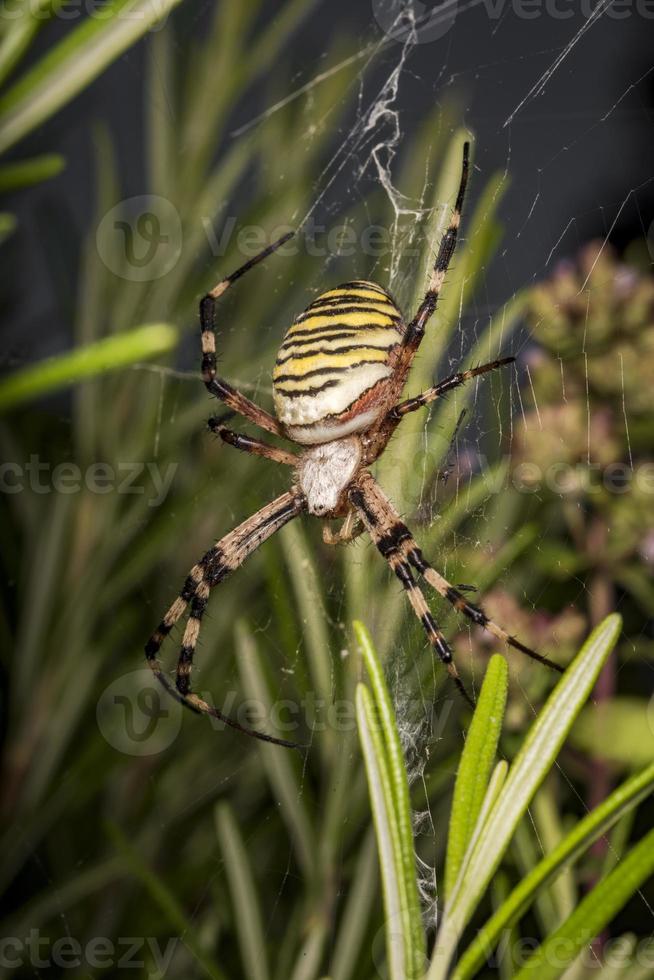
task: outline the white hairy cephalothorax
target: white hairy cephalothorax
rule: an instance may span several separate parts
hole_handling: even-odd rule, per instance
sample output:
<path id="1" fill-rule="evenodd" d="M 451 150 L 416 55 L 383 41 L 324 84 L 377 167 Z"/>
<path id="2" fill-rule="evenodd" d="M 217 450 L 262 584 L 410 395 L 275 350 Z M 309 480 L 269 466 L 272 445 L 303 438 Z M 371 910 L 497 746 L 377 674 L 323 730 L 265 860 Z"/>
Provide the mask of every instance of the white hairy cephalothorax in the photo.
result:
<path id="1" fill-rule="evenodd" d="M 306 452 L 301 459 L 298 471 L 300 486 L 306 497 L 308 512 L 317 516 L 322 516 L 335 510 L 343 492 L 355 473 L 361 461 L 361 446 L 358 437 L 350 437 L 314 446 Z"/>

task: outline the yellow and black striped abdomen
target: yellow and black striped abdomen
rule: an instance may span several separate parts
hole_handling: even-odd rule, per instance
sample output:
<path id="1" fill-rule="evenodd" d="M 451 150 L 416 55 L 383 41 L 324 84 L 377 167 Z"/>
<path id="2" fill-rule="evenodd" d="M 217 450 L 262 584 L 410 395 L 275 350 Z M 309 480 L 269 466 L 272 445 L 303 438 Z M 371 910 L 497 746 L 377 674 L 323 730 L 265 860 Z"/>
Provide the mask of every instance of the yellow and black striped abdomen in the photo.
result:
<path id="1" fill-rule="evenodd" d="M 317 443 L 337 438 L 368 426 L 376 414 L 374 405 L 386 381 L 392 373 L 392 353 L 401 339 L 403 328 L 401 313 L 391 297 L 382 287 L 368 281 L 352 281 L 324 292 L 298 317 L 289 329 L 279 351 L 273 375 L 274 402 L 278 418 L 285 425 L 290 436 L 302 443 Z"/>

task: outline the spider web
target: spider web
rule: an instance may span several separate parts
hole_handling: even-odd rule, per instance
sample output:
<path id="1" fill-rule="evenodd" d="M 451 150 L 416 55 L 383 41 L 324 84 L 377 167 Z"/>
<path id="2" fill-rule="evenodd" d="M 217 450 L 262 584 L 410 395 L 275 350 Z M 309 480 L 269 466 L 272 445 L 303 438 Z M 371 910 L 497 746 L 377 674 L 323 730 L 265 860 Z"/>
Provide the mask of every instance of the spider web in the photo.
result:
<path id="1" fill-rule="evenodd" d="M 613 78 L 586 108 L 587 85 L 576 85 L 573 73 L 592 61 L 594 49 L 605 51 L 609 0 L 601 0 L 586 17 L 548 22 L 547 41 L 495 58 L 490 50 L 480 59 L 478 45 L 466 56 L 475 26 L 483 25 L 485 39 L 492 41 L 512 17 L 509 5 L 500 5 L 498 17 L 488 18 L 489 5 L 481 0 L 459 3 L 446 0 L 439 7 L 373 0 L 373 24 L 363 32 L 360 50 L 316 73 L 301 69 L 296 88 L 233 131 L 236 141 L 292 103 L 304 101 L 313 126 L 330 125 L 330 117 L 311 117 L 312 93 L 336 74 L 355 69 L 356 107 L 330 157 L 317 175 L 310 206 L 290 219 L 301 235 L 312 219 L 328 226 L 351 208 L 371 218 L 370 189 L 377 188 L 390 211 L 388 249 L 382 257 L 355 258 L 353 275 L 372 278 L 391 287 L 406 309 L 414 279 L 425 273 L 405 258 L 417 223 L 428 215 L 430 180 L 426 163 L 422 184 L 410 198 L 398 188 L 404 150 L 419 126 L 421 109 L 460 93 L 475 93 L 475 101 L 464 117 L 477 134 L 471 194 L 464 217 L 463 234 L 480 187 L 493 171 L 501 175 L 496 192 L 508 191 L 500 215 L 508 230 L 494 259 L 481 270 L 480 284 L 471 302 L 460 308 L 459 321 L 440 368 L 443 376 L 467 364 L 467 355 L 484 334 L 493 313 L 526 285 L 548 277 L 560 256 L 571 256 L 590 234 L 601 234 L 606 244 L 625 218 L 646 237 L 648 231 L 638 196 L 650 189 L 652 178 L 634 173 L 626 180 L 605 180 L 599 201 L 576 181 L 562 182 L 566 157 L 591 158 L 608 139 L 628 126 L 629 114 L 638 113 L 637 97 L 654 66 L 636 67 L 622 83 Z M 469 471 L 490 455 L 511 455 L 514 417 L 534 412 L 540 423 L 540 406 L 527 372 L 528 385 L 519 385 L 514 377 L 487 384 L 481 415 L 474 399 L 448 455 L 449 491 L 455 498 L 467 492 Z M 437 747 L 439 727 L 425 722 L 431 703 L 431 691 L 420 688 L 423 712 L 415 712 L 415 693 L 408 693 L 406 672 L 392 662 L 391 679 L 399 726 L 413 781 L 421 781 Z M 441 558 L 444 575 L 458 549 L 486 551 L 490 544 L 483 538 L 484 503 L 473 537 L 458 531 Z M 309 274 L 306 293 L 318 292 L 333 281 L 343 262 L 336 254 L 326 254 Z M 433 920 L 438 891 L 434 869 L 421 853 L 419 863 L 426 918 Z M 434 495 L 434 475 L 426 464 L 421 472 L 420 508 L 437 521 L 440 494 Z M 414 815 L 417 832 L 441 836 L 446 830 L 429 808 Z M 531 339 L 525 328 L 508 345 L 517 354 L 529 349 Z M 269 388 L 265 366 L 256 384 L 237 378 L 243 390 Z M 426 449 L 434 436 L 425 412 L 422 441 Z M 588 807 L 561 766 L 559 772 L 583 808 Z M 291 851 L 276 901 L 281 901 L 292 865 Z M 537 158 L 528 145 L 530 129 L 538 127 Z M 536 611 L 538 599 L 524 593 L 520 602 Z M 496 83 L 496 104 L 479 90 Z M 415 646 L 414 634 L 402 627 L 407 649 Z M 330 630 L 336 625 L 326 609 L 321 609 Z M 376 560 L 369 551 L 360 550 L 361 561 Z M 500 86 L 508 79 L 513 83 L 509 93 Z M 455 399 L 451 400 L 453 417 L 458 414 Z M 580 594 L 589 587 L 579 579 Z M 438 316 L 428 329 L 438 330 Z M 279 334 L 278 323 L 266 328 Z"/>

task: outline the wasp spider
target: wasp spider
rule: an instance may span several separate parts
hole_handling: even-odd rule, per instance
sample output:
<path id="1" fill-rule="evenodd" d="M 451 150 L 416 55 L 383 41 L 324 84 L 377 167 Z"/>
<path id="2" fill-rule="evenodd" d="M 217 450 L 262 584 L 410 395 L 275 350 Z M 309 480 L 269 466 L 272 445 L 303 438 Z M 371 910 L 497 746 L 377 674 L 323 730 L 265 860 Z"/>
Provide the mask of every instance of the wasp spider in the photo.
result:
<path id="1" fill-rule="evenodd" d="M 191 691 L 190 677 L 198 635 L 211 590 L 244 562 L 266 539 L 303 512 L 327 519 L 344 518 L 344 523 L 335 535 L 326 525 L 322 534 L 327 544 L 352 540 L 361 524 L 400 581 L 430 643 L 465 699 L 472 702 L 453 664 L 452 652 L 416 580 L 418 575 L 458 611 L 502 641 L 541 662 L 561 670 L 498 626 L 429 564 L 404 522 L 367 468 L 379 458 L 402 419 L 465 382 L 515 360 L 510 356 L 451 375 L 417 396 L 401 401 L 403 388 L 438 298 L 456 243 L 469 167 L 469 144 L 465 142 L 460 184 L 450 223 L 443 235 L 424 299 L 408 325 L 388 291 L 372 282 L 357 279 L 322 293 L 293 323 L 283 340 L 272 375 L 276 419 L 216 374 L 215 303 L 237 279 L 292 237 L 288 233 L 220 282 L 200 302 L 202 377 L 209 392 L 236 413 L 267 432 L 286 439 L 302 448 L 297 454 L 232 430 L 225 425 L 226 416 L 211 418 L 208 426 L 232 447 L 291 467 L 293 486 L 217 542 L 191 569 L 182 589 L 146 646 L 147 660 L 158 679 L 174 697 L 197 712 L 210 714 L 235 728 L 276 744 L 293 744 L 244 727 Z M 177 667 L 175 686 L 162 671 L 157 656 L 163 641 L 190 605 Z"/>

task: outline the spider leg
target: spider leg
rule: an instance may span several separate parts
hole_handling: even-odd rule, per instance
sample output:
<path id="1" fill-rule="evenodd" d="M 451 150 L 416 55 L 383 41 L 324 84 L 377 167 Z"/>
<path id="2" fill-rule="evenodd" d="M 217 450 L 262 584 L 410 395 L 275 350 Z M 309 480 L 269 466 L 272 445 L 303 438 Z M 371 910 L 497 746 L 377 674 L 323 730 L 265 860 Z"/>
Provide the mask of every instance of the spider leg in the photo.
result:
<path id="1" fill-rule="evenodd" d="M 562 674 L 564 668 L 528 647 L 501 627 L 488 618 L 481 608 L 469 602 L 460 590 L 453 586 L 428 563 L 410 532 L 400 519 L 393 506 L 369 472 L 365 471 L 358 479 L 362 502 L 359 506 L 365 523 L 375 521 L 388 529 L 389 547 L 391 543 L 398 548 L 403 558 L 421 574 L 427 583 L 444 598 L 453 605 L 456 610 L 506 644 L 518 650 L 532 659 Z"/>
<path id="2" fill-rule="evenodd" d="M 220 417 L 211 417 L 208 421 L 208 426 L 210 430 L 218 435 L 226 443 L 242 451 L 263 457 L 278 463 L 293 466 L 297 465 L 298 457 L 294 454 L 283 449 L 272 446 L 257 439 L 235 432 L 224 425 L 225 417 Z"/>
<path id="3" fill-rule="evenodd" d="M 191 569 L 182 591 L 170 608 L 146 645 L 145 651 L 148 664 L 163 687 L 178 701 L 196 712 L 211 715 L 237 730 L 261 740 L 288 747 L 297 747 L 295 743 L 274 737 L 242 725 L 191 691 L 190 681 L 193 659 L 203 617 L 211 590 L 241 565 L 265 540 L 304 510 L 306 506 L 305 498 L 298 488 L 293 488 L 264 507 L 218 541 Z M 190 604 L 190 609 L 178 661 L 175 687 L 162 671 L 158 658 L 158 654 L 164 640 Z"/>
<path id="4" fill-rule="evenodd" d="M 283 435 L 282 427 L 276 419 L 216 374 L 216 355 L 215 312 L 216 302 L 236 280 L 281 246 L 292 237 L 293 232 L 289 232 L 263 250 L 220 282 L 201 299 L 200 306 L 201 340 L 202 356 L 202 378 L 209 393 L 224 402 L 231 409 L 266 431 L 279 435 Z"/>
<path id="5" fill-rule="evenodd" d="M 462 169 L 458 192 L 449 224 L 442 237 L 426 293 L 412 321 L 408 324 L 402 340 L 396 370 L 398 381 L 404 382 L 424 335 L 427 322 L 435 310 L 446 273 L 456 246 L 469 170 L 469 157 L 470 145 L 467 140 L 463 146 Z"/>
<path id="6" fill-rule="evenodd" d="M 406 592 L 413 611 L 422 624 L 430 644 L 446 668 L 459 692 L 470 706 L 474 708 L 474 701 L 466 689 L 454 664 L 452 651 L 430 610 L 424 595 L 414 578 L 407 562 L 401 552 L 400 544 L 403 534 L 409 532 L 394 513 L 379 508 L 376 501 L 369 495 L 365 485 L 352 487 L 349 495 L 352 502 L 357 508 L 365 525 L 378 549 L 400 581 Z"/>
<path id="7" fill-rule="evenodd" d="M 515 362 L 514 356 L 510 356 L 492 361 L 483 365 L 453 374 L 416 396 L 399 403 L 389 410 L 385 420 L 394 425 L 401 421 L 404 416 L 431 403 L 443 395 L 473 378 L 498 368 Z"/>
<path id="8" fill-rule="evenodd" d="M 327 524 L 323 525 L 322 533 L 323 541 L 326 545 L 334 546 L 342 544 L 346 544 L 356 539 L 365 529 L 361 523 L 358 515 L 356 511 L 350 510 L 341 525 L 335 533 Z"/>

